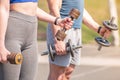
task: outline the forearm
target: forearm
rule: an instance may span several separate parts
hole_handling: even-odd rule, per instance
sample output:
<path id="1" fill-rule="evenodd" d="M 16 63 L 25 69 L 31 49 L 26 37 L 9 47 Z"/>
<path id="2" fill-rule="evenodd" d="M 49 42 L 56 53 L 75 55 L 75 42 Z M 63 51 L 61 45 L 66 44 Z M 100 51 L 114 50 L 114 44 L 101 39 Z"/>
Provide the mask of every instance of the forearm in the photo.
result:
<path id="1" fill-rule="evenodd" d="M 59 12 L 61 5 L 61 0 L 46 0 L 48 1 L 49 11 L 50 9 L 50 14 L 56 17 L 60 17 L 60 12 Z M 57 25 L 52 24 L 52 28 L 54 37 L 55 39 L 55 35 L 60 28 L 61 27 L 55 26 Z"/>
<path id="2" fill-rule="evenodd" d="M 4 46 L 5 36 L 6 31 L 7 27 L 8 20 L 9 14 L 9 8 L 10 7 L 5 7 L 6 5 L 4 5 L 1 0 L 0 5 L 0 45 L 3 46 Z M 10 6 L 8 5 L 6 6 Z M 4 2 L 4 1 L 3 0 L 3 2 Z"/>
<path id="3" fill-rule="evenodd" d="M 36 14 L 39 20 L 47 22 L 54 23 L 54 22 L 56 18 L 57 17 L 54 17 L 50 15 L 44 11 L 39 8 L 37 8 L 37 13 Z"/>
<path id="4" fill-rule="evenodd" d="M 84 9 L 83 18 L 83 23 L 88 27 L 96 32 L 97 32 L 100 25 L 96 22 L 94 20 L 88 12 Z"/>
<path id="5" fill-rule="evenodd" d="M 61 0 L 47 0 L 48 2 L 48 3 L 50 14 L 54 15 L 52 16 L 60 17 L 60 12 L 59 12 L 61 5 Z"/>

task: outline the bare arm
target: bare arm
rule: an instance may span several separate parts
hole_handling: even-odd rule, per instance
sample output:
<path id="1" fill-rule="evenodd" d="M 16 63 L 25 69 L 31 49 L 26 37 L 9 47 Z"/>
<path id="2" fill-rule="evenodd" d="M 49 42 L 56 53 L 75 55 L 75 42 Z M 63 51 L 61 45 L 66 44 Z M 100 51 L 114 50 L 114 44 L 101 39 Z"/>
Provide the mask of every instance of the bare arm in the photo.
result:
<path id="1" fill-rule="evenodd" d="M 54 22 L 56 18 L 56 17 L 51 16 L 39 8 L 37 8 L 37 15 L 38 19 L 44 21 L 52 23 L 54 23 Z"/>
<path id="2" fill-rule="evenodd" d="M 62 29 L 61 28 L 56 26 L 57 25 L 52 24 L 52 29 L 55 42 L 55 47 L 57 54 L 58 55 L 62 55 L 66 54 L 65 48 L 66 50 L 65 43 L 62 41 L 58 41 L 55 37 L 56 34 L 58 30 Z M 56 17 L 60 17 L 60 9 L 62 0 L 46 0 L 48 1 L 49 11 L 50 9 L 50 14 L 51 14 Z"/>
<path id="3" fill-rule="evenodd" d="M 99 27 L 101 26 L 96 22 L 94 20 L 88 12 L 84 9 L 83 18 L 83 23 L 88 26 L 88 27 L 96 32 L 98 32 Z M 111 31 L 108 29 L 104 27 L 103 26 L 100 30 L 99 34 L 102 36 L 105 36 L 103 37 L 108 38 L 110 35 Z"/>
<path id="4" fill-rule="evenodd" d="M 48 1 L 49 11 L 50 9 L 50 14 L 56 17 L 60 17 L 60 13 L 59 12 L 61 4 L 62 3 L 58 2 L 63 0 L 46 0 Z M 52 28 L 54 37 L 55 39 L 55 35 L 60 28 L 60 27 L 55 26 L 57 25 L 52 24 Z"/>
<path id="5" fill-rule="evenodd" d="M 39 20 L 45 21 L 53 24 L 55 21 L 56 19 L 57 18 L 47 13 L 39 8 L 37 8 L 36 15 L 37 16 Z M 71 19 L 69 18 L 65 18 L 63 19 L 59 18 L 59 20 L 58 18 L 56 22 L 58 26 L 59 25 L 61 27 L 65 27 L 67 29 L 71 28 L 71 27 L 73 23 Z"/>
<path id="6" fill-rule="evenodd" d="M 7 27 L 7 25 L 9 14 L 9 0 L 0 0 L 0 62 L 6 62 L 7 60 L 7 55 L 10 54 L 9 52 L 5 47 L 5 35 Z"/>
<path id="7" fill-rule="evenodd" d="M 4 45 L 5 36 L 7 25 L 9 14 L 9 0 L 0 0 L 0 45 Z"/>
<path id="8" fill-rule="evenodd" d="M 94 20 L 88 12 L 84 9 L 83 18 L 83 23 L 86 25 L 90 28 L 97 32 L 98 29 L 100 25 L 94 21 Z"/>

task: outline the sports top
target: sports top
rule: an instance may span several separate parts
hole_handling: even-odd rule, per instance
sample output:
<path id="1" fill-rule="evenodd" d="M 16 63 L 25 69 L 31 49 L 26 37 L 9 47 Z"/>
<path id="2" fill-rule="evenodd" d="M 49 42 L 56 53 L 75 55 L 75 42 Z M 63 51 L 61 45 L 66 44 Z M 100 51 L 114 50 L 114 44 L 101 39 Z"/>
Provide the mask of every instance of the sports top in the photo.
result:
<path id="1" fill-rule="evenodd" d="M 18 3 L 29 2 L 37 2 L 39 0 L 10 0 L 11 5 L 13 3 Z"/>

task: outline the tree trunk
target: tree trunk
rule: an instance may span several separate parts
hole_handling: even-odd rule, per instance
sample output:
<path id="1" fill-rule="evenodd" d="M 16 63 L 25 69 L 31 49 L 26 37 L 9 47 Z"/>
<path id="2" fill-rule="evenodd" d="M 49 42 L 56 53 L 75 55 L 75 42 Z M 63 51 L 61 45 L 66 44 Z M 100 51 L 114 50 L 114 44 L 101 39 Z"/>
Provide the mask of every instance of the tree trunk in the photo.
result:
<path id="1" fill-rule="evenodd" d="M 114 23 L 118 25 L 118 18 L 117 13 L 116 4 L 115 0 L 109 0 L 110 14 L 111 17 L 115 17 L 115 19 Z M 119 31 L 118 30 L 116 31 L 112 31 L 113 39 L 113 45 L 115 46 L 119 46 L 120 44 L 119 35 Z"/>

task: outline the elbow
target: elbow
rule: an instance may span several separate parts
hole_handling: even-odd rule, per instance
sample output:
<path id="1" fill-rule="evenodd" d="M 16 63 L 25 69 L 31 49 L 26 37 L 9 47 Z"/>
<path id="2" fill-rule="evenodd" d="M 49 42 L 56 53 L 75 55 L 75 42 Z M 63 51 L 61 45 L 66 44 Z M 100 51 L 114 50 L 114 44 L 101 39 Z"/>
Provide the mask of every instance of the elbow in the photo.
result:
<path id="1" fill-rule="evenodd" d="M 49 8 L 50 12 L 50 13 L 54 13 L 55 9 L 56 8 Z"/>
<path id="2" fill-rule="evenodd" d="M 58 7 L 51 7 L 50 9 L 49 7 L 50 13 L 52 13 L 53 14 L 57 12 L 59 9 Z"/>
<path id="3" fill-rule="evenodd" d="M 86 23 L 86 19 L 83 15 L 83 20 L 81 21 L 85 24 Z"/>

